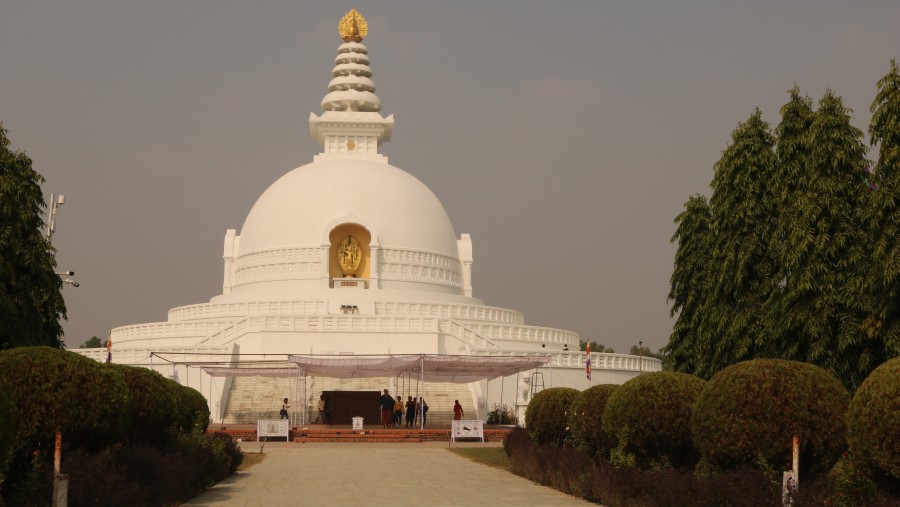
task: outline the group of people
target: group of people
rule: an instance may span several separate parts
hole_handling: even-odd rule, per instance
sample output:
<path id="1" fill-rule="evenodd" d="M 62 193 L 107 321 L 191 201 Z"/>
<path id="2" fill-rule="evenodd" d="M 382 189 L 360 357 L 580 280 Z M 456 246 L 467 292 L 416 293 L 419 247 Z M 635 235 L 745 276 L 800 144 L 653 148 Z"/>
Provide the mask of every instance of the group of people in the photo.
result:
<path id="1" fill-rule="evenodd" d="M 416 399 L 412 396 L 408 396 L 408 400 L 404 403 L 401 396 L 397 396 L 395 400 L 389 393 L 389 389 L 384 389 L 384 393 L 380 399 L 380 403 L 382 423 L 383 428 L 401 427 L 403 423 L 404 407 L 406 416 L 406 427 L 410 428 L 418 425 L 419 418 L 421 415 L 423 427 L 427 422 L 427 413 L 429 408 L 423 397 Z"/>
<path id="2" fill-rule="evenodd" d="M 329 399 L 323 393 L 318 401 L 318 415 L 313 424 L 331 424 L 331 412 L 329 404 Z M 290 406 L 288 398 L 284 398 L 280 413 L 280 419 L 289 419 L 288 408 L 292 407 Z"/>
<path id="3" fill-rule="evenodd" d="M 412 396 L 408 396 L 408 400 L 404 403 L 401 396 L 397 396 L 395 400 L 389 393 L 389 389 L 384 389 L 384 393 L 380 398 L 381 420 L 383 428 L 401 427 L 403 422 L 404 408 L 406 416 L 406 427 L 411 428 L 417 426 L 421 415 L 423 427 L 427 422 L 427 413 L 429 408 L 423 397 L 416 399 Z M 323 394 L 318 401 L 318 416 L 313 424 L 331 424 L 331 416 L 328 397 Z M 460 420 L 464 413 L 463 409 L 458 400 L 456 400 L 453 408 L 455 420 Z M 288 411 L 290 407 L 288 398 L 284 398 L 280 414 L 282 419 L 288 418 Z"/>

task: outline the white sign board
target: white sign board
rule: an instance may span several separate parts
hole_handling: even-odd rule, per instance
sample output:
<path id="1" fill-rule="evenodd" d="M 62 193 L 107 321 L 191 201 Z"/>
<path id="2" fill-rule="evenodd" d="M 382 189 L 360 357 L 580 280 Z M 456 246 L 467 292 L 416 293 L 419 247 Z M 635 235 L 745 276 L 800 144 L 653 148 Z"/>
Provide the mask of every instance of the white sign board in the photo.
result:
<path id="1" fill-rule="evenodd" d="M 484 443 L 483 422 L 480 420 L 452 420 L 451 435 L 451 442 L 461 438 L 478 438 Z"/>
<path id="2" fill-rule="evenodd" d="M 289 439 L 289 419 L 273 419 L 269 420 L 263 419 L 259 419 L 257 425 L 257 442 L 263 437 L 283 437 Z"/>
<path id="3" fill-rule="evenodd" d="M 355 430 L 362 430 L 363 428 L 363 424 L 364 418 L 362 417 L 353 417 L 352 420 L 352 429 Z"/>

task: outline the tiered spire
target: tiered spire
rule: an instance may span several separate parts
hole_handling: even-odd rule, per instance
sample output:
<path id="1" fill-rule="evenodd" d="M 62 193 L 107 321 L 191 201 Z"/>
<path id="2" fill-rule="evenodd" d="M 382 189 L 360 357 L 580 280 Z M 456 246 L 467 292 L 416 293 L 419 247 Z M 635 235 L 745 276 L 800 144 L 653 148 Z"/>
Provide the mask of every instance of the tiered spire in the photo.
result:
<path id="1" fill-rule="evenodd" d="M 368 33 L 367 21 L 353 8 L 340 21 L 338 27 L 340 36 L 346 41 L 339 47 L 332 74 L 333 78 L 327 87 L 329 92 L 320 103 L 324 112 L 323 116 L 310 115 L 311 136 L 323 144 L 324 150 L 316 159 L 339 157 L 361 157 L 384 161 L 387 159 L 378 153 L 378 148 L 382 142 L 390 141 L 394 116 L 381 117 L 381 102 L 376 94 L 367 49 L 361 42 Z"/>
<path id="2" fill-rule="evenodd" d="M 375 85 L 371 78 L 372 74 L 367 48 L 361 42 L 367 34 L 367 21 L 353 8 L 339 23 L 339 33 L 345 42 L 339 48 L 332 73 L 334 77 L 328 87 L 329 92 L 323 100 L 321 106 L 324 111 L 352 111 L 377 112 L 381 110 L 381 100 L 374 94 Z"/>

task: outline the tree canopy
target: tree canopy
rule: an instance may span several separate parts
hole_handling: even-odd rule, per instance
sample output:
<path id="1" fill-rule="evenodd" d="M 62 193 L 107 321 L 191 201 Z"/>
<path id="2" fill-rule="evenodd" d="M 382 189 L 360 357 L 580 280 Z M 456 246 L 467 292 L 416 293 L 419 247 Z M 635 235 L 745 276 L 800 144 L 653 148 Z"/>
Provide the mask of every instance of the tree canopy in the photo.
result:
<path id="1" fill-rule="evenodd" d="M 851 112 L 832 90 L 828 90 L 814 109 L 813 102 L 794 86 L 774 132 L 757 109 L 733 131 L 731 141 L 716 164 L 709 201 L 701 196 L 691 197 L 676 220 L 677 228 L 672 241 L 678 244 L 669 296 L 676 322 L 664 352 L 670 356 L 676 370 L 708 378 L 731 364 L 754 358 L 780 358 L 814 363 L 836 374 L 847 387 L 855 388 L 881 363 L 900 354 L 900 219 L 895 208 L 900 199 L 900 82 L 896 62 L 891 62 L 890 72 L 879 82 L 870 131 L 872 143 L 880 148 L 874 170 L 867 158 L 862 131 L 851 124 Z"/>
<path id="2" fill-rule="evenodd" d="M 44 345 L 58 348 L 63 346 L 61 339 L 63 332 L 59 319 L 66 318 L 66 307 L 61 293 L 62 281 L 56 273 L 56 262 L 52 247 L 42 232 L 44 201 L 40 185 L 45 179 L 32 168 L 32 162 L 25 153 L 11 149 L 6 130 L 0 124 L 0 350 L 29 345 Z"/>

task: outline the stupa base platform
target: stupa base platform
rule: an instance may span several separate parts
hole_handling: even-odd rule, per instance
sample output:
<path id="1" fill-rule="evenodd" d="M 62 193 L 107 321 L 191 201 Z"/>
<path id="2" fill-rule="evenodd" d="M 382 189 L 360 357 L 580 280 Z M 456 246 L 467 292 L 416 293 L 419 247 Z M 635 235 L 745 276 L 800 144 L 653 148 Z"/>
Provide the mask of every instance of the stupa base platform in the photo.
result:
<path id="1" fill-rule="evenodd" d="M 327 443 L 415 443 L 430 441 L 450 441 L 450 427 L 427 427 L 423 429 L 391 428 L 385 429 L 379 428 L 355 430 L 350 426 L 307 425 L 302 427 L 298 426 L 291 429 L 288 441 L 298 443 L 318 442 Z M 243 441 L 257 441 L 257 429 L 255 425 L 209 425 L 209 432 L 223 432 Z M 485 427 L 484 432 L 485 442 L 501 442 L 514 428 L 510 426 L 500 426 L 498 427 Z M 273 441 L 284 441 L 284 437 L 269 437 Z M 471 438 L 464 441 L 476 441 Z"/>

